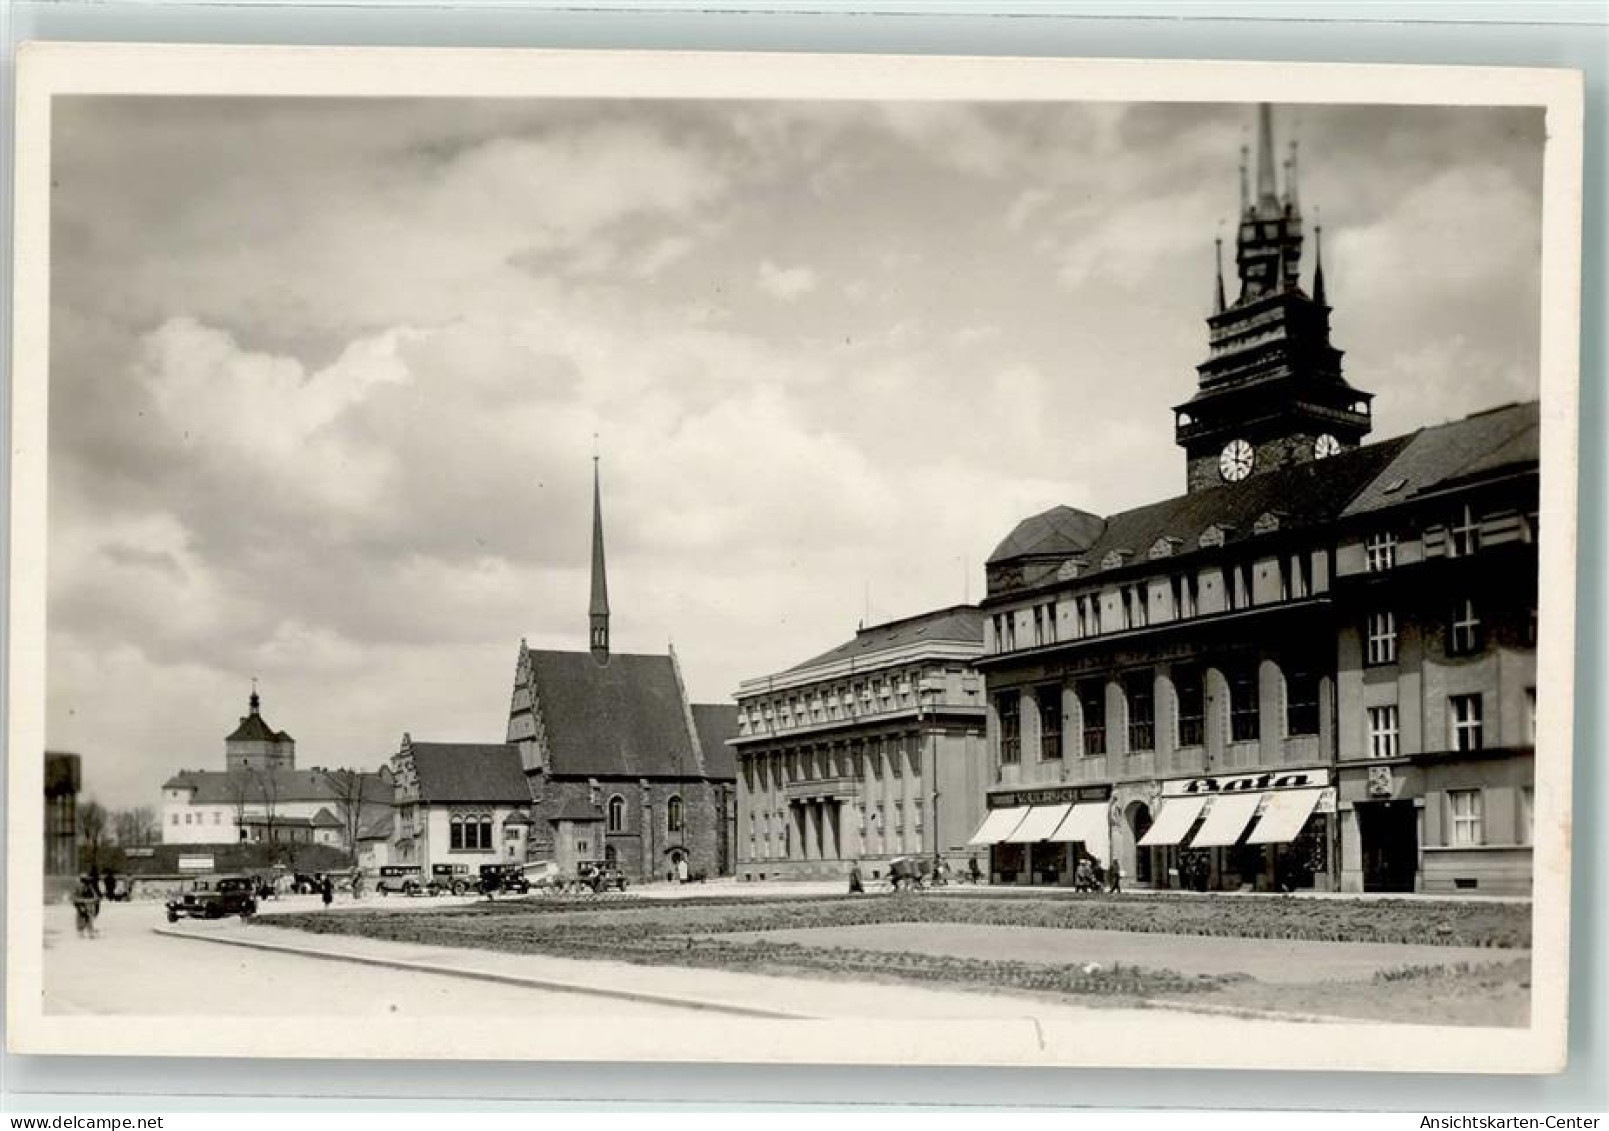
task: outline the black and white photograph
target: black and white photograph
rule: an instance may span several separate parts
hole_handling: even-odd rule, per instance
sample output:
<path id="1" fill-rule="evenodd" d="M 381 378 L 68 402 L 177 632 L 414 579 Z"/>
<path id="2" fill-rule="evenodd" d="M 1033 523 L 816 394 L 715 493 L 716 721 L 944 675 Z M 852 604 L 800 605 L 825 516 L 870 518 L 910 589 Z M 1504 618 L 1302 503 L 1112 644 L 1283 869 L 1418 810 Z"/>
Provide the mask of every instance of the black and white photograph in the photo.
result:
<path id="1" fill-rule="evenodd" d="M 989 60 L 819 58 L 73 47 L 22 59 L 13 478 L 8 1005 L 13 1049 L 37 1052 L 1557 1071 L 1564 1051 L 1574 617 L 1580 87 L 1562 72 Z"/>

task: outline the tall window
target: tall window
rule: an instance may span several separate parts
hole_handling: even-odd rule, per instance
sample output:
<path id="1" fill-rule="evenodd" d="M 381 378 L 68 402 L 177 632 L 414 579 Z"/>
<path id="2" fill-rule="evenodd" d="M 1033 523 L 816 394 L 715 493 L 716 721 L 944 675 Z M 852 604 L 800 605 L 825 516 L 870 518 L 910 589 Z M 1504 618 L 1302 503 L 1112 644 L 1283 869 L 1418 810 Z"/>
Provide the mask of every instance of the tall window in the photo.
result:
<path id="1" fill-rule="evenodd" d="M 1230 703 L 1230 728 L 1232 741 L 1254 741 L 1258 739 L 1260 726 L 1257 667 L 1255 663 L 1243 663 L 1230 670 L 1229 677 Z"/>
<path id="2" fill-rule="evenodd" d="M 672 833 L 683 832 L 684 820 L 683 802 L 679 796 L 673 795 L 666 802 L 666 812 L 667 830 Z"/>
<path id="3" fill-rule="evenodd" d="M 1397 633 L 1394 612 L 1382 611 L 1369 614 L 1366 620 L 1366 662 L 1371 665 L 1394 664 L 1397 659 Z"/>
<path id="4" fill-rule="evenodd" d="M 1380 532 L 1370 535 L 1365 542 L 1366 569 L 1371 572 L 1380 572 L 1395 568 L 1397 540 L 1394 534 L 1387 532 Z"/>
<path id="5" fill-rule="evenodd" d="M 1198 608 L 1198 578 L 1194 572 L 1173 576 L 1172 583 L 1175 618 L 1184 619 L 1196 616 Z"/>
<path id="6" fill-rule="evenodd" d="M 1398 708 L 1395 704 L 1368 708 L 1368 713 L 1371 756 L 1377 758 L 1395 757 L 1399 751 L 1399 723 Z"/>
<path id="7" fill-rule="evenodd" d="M 1125 612 L 1125 627 L 1132 628 L 1145 627 L 1148 623 L 1148 615 L 1146 587 L 1143 583 L 1126 587 L 1122 590 Z"/>
<path id="8" fill-rule="evenodd" d="M 618 833 L 623 830 L 625 801 L 620 795 L 614 795 L 609 799 L 607 807 L 607 830 L 612 833 Z"/>
<path id="9" fill-rule="evenodd" d="M 1461 752 L 1478 751 L 1483 746 L 1482 725 L 1482 697 L 1478 694 L 1450 696 L 1454 749 Z"/>
<path id="10" fill-rule="evenodd" d="M 1303 599 L 1311 595 L 1312 588 L 1310 555 L 1302 553 L 1291 556 L 1288 589 L 1286 595 L 1286 599 Z"/>
<path id="11" fill-rule="evenodd" d="M 1044 643 L 1055 643 L 1057 639 L 1056 608 L 1055 603 L 1046 603 L 1042 608 L 1044 623 Z"/>
<path id="12" fill-rule="evenodd" d="M 1473 789 L 1447 791 L 1451 821 L 1451 835 L 1449 843 L 1453 846 L 1477 846 L 1483 843 L 1483 811 L 1481 791 Z"/>
<path id="13" fill-rule="evenodd" d="M 1319 676 L 1313 664 L 1307 661 L 1297 661 L 1287 665 L 1285 677 L 1286 699 L 1286 734 L 1292 736 L 1315 735 L 1319 733 Z"/>
<path id="14" fill-rule="evenodd" d="M 1106 754 L 1105 699 L 1105 690 L 1103 680 L 1085 680 L 1077 686 L 1082 718 L 1082 749 L 1086 756 Z"/>
<path id="15" fill-rule="evenodd" d="M 1469 655 L 1480 650 L 1482 642 L 1481 623 L 1476 609 L 1472 600 L 1463 599 L 1455 607 L 1452 617 L 1449 638 L 1449 655 Z"/>
<path id="16" fill-rule="evenodd" d="M 1533 686 L 1525 689 L 1527 741 L 1534 746 L 1536 741 L 1536 690 Z"/>
<path id="17" fill-rule="evenodd" d="M 1480 528 L 1470 507 L 1466 504 L 1451 531 L 1450 552 L 1451 556 L 1467 556 L 1478 552 L 1480 545 Z"/>
<path id="18" fill-rule="evenodd" d="M 1041 742 L 1040 757 L 1044 760 L 1053 760 L 1062 758 L 1062 727 L 1061 688 L 1055 685 L 1048 685 L 1038 689 L 1036 694 L 1041 726 Z"/>
<path id="19" fill-rule="evenodd" d="M 1152 673 L 1148 670 L 1128 674 L 1123 681 L 1128 711 L 1128 749 L 1132 752 L 1151 751 L 1155 746 L 1154 707 L 1154 682 Z"/>
<path id="20" fill-rule="evenodd" d="M 1043 606 L 1035 606 L 1032 610 L 1033 646 L 1041 646 L 1046 642 L 1043 619 Z"/>
<path id="21" fill-rule="evenodd" d="M 1225 587 L 1225 601 L 1228 609 L 1237 610 L 1252 607 L 1252 587 L 1249 566 L 1243 563 L 1229 565 L 1224 571 Z"/>
<path id="22" fill-rule="evenodd" d="M 1021 747 L 1020 728 L 1020 692 L 1005 692 L 998 697 L 997 708 L 1000 725 L 1000 760 L 1002 764 L 1015 764 L 1020 762 Z"/>
<path id="23" fill-rule="evenodd" d="M 1198 666 L 1193 665 L 1174 668 L 1173 679 L 1178 705 L 1178 745 L 1183 746 L 1198 746 L 1204 743 L 1205 716 L 1204 671 Z"/>

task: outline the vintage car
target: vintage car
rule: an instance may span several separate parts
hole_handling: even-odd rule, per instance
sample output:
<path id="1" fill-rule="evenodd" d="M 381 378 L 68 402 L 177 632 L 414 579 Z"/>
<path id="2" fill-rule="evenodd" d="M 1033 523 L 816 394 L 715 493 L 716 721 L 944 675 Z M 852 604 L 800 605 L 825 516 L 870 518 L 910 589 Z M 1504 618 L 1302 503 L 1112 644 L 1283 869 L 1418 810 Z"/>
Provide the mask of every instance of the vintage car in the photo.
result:
<path id="1" fill-rule="evenodd" d="M 520 866 L 513 864 L 487 864 L 481 866 L 478 889 L 483 894 L 491 897 L 497 894 L 508 893 L 524 895 L 530 891 L 531 885 Z"/>
<path id="2" fill-rule="evenodd" d="M 422 868 L 418 865 L 387 865 L 379 868 L 379 872 L 375 882 L 375 890 L 382 895 L 399 894 L 414 896 L 425 894 L 426 888 L 422 878 Z"/>
<path id="3" fill-rule="evenodd" d="M 625 892 L 627 885 L 627 880 L 616 861 L 612 860 L 584 861 L 577 866 L 577 886 L 596 894 L 611 890 Z"/>
<path id="4" fill-rule="evenodd" d="M 168 922 L 175 922 L 182 917 L 215 919 L 238 914 L 244 921 L 257 912 L 254 881 L 248 876 L 223 876 L 194 880 L 190 890 L 167 902 L 166 909 Z"/>
<path id="5" fill-rule="evenodd" d="M 442 864 L 438 863 L 431 866 L 431 877 L 426 890 L 429 895 L 451 894 L 457 896 L 462 896 L 470 889 L 471 879 L 467 864 Z"/>

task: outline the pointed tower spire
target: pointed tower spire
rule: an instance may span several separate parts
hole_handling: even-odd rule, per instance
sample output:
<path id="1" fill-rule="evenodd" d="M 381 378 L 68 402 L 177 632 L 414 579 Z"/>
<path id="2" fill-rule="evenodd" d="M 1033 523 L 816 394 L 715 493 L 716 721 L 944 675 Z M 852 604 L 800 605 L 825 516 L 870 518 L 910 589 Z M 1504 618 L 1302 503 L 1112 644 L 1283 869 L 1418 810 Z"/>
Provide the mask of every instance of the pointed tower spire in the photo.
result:
<path id="1" fill-rule="evenodd" d="M 1248 176 L 1249 148 L 1243 144 L 1240 149 L 1239 181 L 1240 195 L 1240 211 L 1243 216 L 1251 209 L 1251 203 Z"/>
<path id="2" fill-rule="evenodd" d="M 1213 314 L 1222 314 L 1226 308 L 1226 300 L 1222 268 L 1222 237 L 1214 239 L 1215 251 L 1214 259 L 1215 293 L 1213 309 Z"/>
<path id="3" fill-rule="evenodd" d="M 1322 225 L 1316 225 L 1314 230 L 1315 250 L 1315 266 L 1313 300 L 1319 306 L 1327 306 L 1322 258 Z"/>
<path id="4" fill-rule="evenodd" d="M 249 699 L 249 709 L 251 715 L 258 715 L 260 711 L 260 699 L 257 688 L 258 680 L 256 676 L 251 678 L 252 689 Z"/>
<path id="5" fill-rule="evenodd" d="M 1293 138 L 1289 143 L 1289 156 L 1285 163 L 1286 177 L 1286 185 L 1285 206 L 1288 213 L 1294 216 L 1300 213 L 1298 193 L 1298 141 Z"/>
<path id="6" fill-rule="evenodd" d="M 1257 192 L 1256 204 L 1260 207 L 1270 204 L 1278 205 L 1278 196 L 1273 154 L 1272 110 L 1269 103 L 1259 103 L 1257 134 L 1258 151 L 1256 188 Z"/>
<path id="7" fill-rule="evenodd" d="M 601 495 L 599 457 L 594 453 L 594 504 L 592 550 L 591 598 L 589 610 L 590 632 L 590 650 L 595 661 L 602 664 L 607 662 L 609 655 L 609 624 L 610 614 L 608 601 L 603 530 L 601 514 Z"/>

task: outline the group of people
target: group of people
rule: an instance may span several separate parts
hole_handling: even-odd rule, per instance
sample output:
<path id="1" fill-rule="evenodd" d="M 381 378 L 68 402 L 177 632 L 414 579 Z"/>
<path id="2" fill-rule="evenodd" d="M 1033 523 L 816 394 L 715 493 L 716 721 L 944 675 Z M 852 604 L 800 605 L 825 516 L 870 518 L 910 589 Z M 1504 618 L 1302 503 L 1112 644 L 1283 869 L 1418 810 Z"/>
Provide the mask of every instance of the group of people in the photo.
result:
<path id="1" fill-rule="evenodd" d="M 101 904 L 101 890 L 97 884 L 93 873 L 86 873 L 80 877 L 79 885 L 73 897 L 78 936 L 93 938 L 98 934 L 96 926 Z"/>
<path id="2" fill-rule="evenodd" d="M 920 869 L 920 876 L 926 878 L 935 886 L 947 886 L 950 880 L 951 870 L 949 862 L 941 856 L 936 856 L 929 868 L 924 860 Z M 850 894 L 861 894 L 865 892 L 864 878 L 860 865 L 860 861 L 857 859 L 852 862 L 848 878 Z M 969 857 L 966 874 L 970 883 L 977 884 L 982 881 L 982 874 L 976 855 Z"/>

